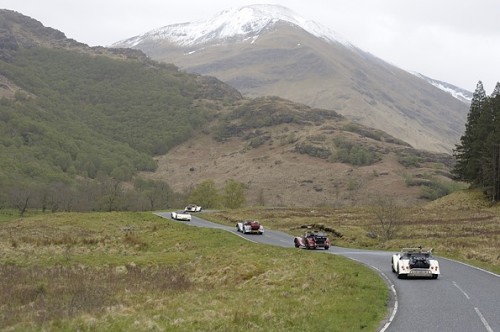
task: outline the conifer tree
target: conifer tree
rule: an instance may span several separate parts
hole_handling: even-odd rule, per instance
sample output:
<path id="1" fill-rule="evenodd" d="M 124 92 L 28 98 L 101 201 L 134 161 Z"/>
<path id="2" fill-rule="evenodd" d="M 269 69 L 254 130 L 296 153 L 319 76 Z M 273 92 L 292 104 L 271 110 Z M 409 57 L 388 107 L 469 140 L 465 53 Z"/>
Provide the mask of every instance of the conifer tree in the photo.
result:
<path id="1" fill-rule="evenodd" d="M 488 106 L 491 113 L 492 120 L 491 131 L 488 136 L 485 146 L 486 147 L 483 158 L 486 162 L 487 170 L 482 172 L 485 177 L 483 180 L 487 185 L 485 189 L 492 200 L 496 201 L 500 200 L 500 84 L 497 85 L 489 100 Z"/>
<path id="2" fill-rule="evenodd" d="M 500 82 L 497 82 L 493 92 L 491 96 L 491 98 L 496 98 L 494 97 L 500 96 Z"/>
<path id="3" fill-rule="evenodd" d="M 474 186 L 482 188 L 492 200 L 500 200 L 500 83 L 498 83 L 490 97 L 486 96 L 481 82 L 479 82 L 473 96 L 464 134 L 461 138 L 461 144 L 456 146 L 454 153 L 456 160 L 454 172 L 459 179 L 470 183 Z"/>
<path id="4" fill-rule="evenodd" d="M 472 183 L 477 183 L 478 178 L 478 174 L 480 174 L 480 144 L 478 137 L 481 131 L 478 125 L 482 110 L 484 109 L 487 98 L 482 82 L 479 81 L 473 94 L 473 96 L 465 127 L 465 132 L 460 140 L 460 144 L 455 147 L 454 154 L 456 161 L 454 172 L 458 179 Z"/>

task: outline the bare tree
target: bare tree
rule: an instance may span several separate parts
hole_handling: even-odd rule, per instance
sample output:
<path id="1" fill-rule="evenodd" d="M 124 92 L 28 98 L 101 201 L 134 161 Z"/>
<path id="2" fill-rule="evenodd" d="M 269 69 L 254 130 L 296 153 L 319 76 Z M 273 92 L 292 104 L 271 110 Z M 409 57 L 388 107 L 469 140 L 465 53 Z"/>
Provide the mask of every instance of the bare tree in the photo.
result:
<path id="1" fill-rule="evenodd" d="M 22 217 L 27 210 L 29 206 L 30 201 L 32 200 L 33 194 L 33 189 L 29 187 L 25 186 L 19 186 L 11 189 L 9 196 L 11 202 L 11 206 L 15 207 L 20 213 Z"/>
<path id="2" fill-rule="evenodd" d="M 121 184 L 118 180 L 110 178 L 106 178 L 100 183 L 101 189 L 101 197 L 100 197 L 103 209 L 104 210 L 109 212 L 117 210 L 118 206 L 119 197 L 123 196 L 123 192 Z"/>
<path id="3" fill-rule="evenodd" d="M 402 220 L 404 216 L 404 211 L 401 205 L 394 199 L 390 197 L 377 197 L 373 203 L 373 212 L 375 215 L 380 235 L 383 241 L 391 240 L 395 236 L 402 224 Z"/>

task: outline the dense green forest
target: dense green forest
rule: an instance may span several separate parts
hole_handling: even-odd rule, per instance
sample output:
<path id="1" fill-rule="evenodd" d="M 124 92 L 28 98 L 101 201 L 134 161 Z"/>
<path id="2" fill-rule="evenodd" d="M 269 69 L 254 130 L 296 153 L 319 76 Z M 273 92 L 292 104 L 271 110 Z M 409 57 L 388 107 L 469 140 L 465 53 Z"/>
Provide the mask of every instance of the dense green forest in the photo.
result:
<path id="1" fill-rule="evenodd" d="M 458 179 L 471 183 L 475 187 L 482 188 L 492 201 L 500 201 L 500 83 L 497 84 L 491 96 L 487 96 L 485 92 L 481 80 L 475 90 L 467 120 L 465 132 L 455 150 L 454 155 L 456 159 L 456 165 L 454 171 Z"/>
<path id="2" fill-rule="evenodd" d="M 210 98 L 210 88 L 204 87 L 197 76 L 180 72 L 175 66 L 131 59 L 118 59 L 66 50 L 37 47 L 16 50 L 8 61 L 0 61 L 0 74 L 20 88 L 13 98 L 0 98 L 0 206 L 25 204 L 30 192 L 53 191 L 60 193 L 64 191 L 89 192 L 106 191 L 113 187 L 110 182 L 118 183 L 131 180 L 138 171 L 154 171 L 157 166 L 152 156 L 165 153 L 175 145 L 185 140 L 214 114 L 214 110 L 197 101 L 202 98 Z M 104 209 L 94 204 L 83 207 L 83 197 L 77 197 L 82 209 Z M 217 90 L 213 99 L 223 100 L 226 96 Z M 71 209 L 70 204 L 66 202 L 66 209 Z"/>

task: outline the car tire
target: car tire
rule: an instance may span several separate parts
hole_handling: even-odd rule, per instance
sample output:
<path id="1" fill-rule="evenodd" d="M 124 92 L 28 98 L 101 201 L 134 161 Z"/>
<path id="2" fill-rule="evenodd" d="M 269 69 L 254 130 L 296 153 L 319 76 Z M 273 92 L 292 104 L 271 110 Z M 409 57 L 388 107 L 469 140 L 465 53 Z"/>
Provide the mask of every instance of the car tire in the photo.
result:
<path id="1" fill-rule="evenodd" d="M 329 250 L 329 246 L 325 246 L 325 248 L 324 246 L 325 250 Z"/>
<path id="2" fill-rule="evenodd" d="M 432 279 L 438 279 L 439 274 L 438 276 L 438 274 L 433 274 L 432 277 Z"/>

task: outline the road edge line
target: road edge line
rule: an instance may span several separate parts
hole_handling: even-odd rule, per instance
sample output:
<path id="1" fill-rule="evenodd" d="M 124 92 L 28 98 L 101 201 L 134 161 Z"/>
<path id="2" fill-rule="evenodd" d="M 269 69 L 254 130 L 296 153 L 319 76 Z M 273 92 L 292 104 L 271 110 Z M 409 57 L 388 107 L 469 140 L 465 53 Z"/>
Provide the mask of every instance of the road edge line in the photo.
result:
<path id="1" fill-rule="evenodd" d="M 342 256 L 344 257 L 369 267 L 377 272 L 382 278 L 385 282 L 392 295 L 389 300 L 391 300 L 389 306 L 393 301 L 392 311 L 388 319 L 382 320 L 381 324 L 384 324 L 378 332 L 385 332 L 389 327 L 396 315 L 398 310 L 398 298 L 396 289 L 394 285 L 386 274 L 376 267 L 365 263 L 358 260 L 354 258 L 346 256 Z M 337 255 L 341 255 L 340 253 L 336 253 Z M 391 310 L 391 308 L 388 309 Z"/>
<path id="2" fill-rule="evenodd" d="M 444 259 L 450 261 L 464 265 L 475 269 L 489 274 L 494 276 L 500 278 L 500 274 L 495 273 L 479 267 L 457 260 L 440 256 L 439 257 L 440 259 Z"/>

